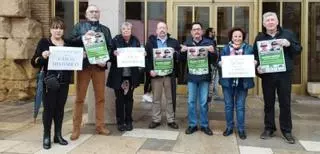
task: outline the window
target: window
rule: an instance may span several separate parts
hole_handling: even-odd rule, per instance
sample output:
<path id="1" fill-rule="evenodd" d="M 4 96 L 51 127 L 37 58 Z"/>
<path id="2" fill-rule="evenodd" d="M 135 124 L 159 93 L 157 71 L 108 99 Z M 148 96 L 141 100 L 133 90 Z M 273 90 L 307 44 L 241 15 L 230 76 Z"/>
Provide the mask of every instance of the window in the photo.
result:
<path id="1" fill-rule="evenodd" d="M 285 2 L 263 2 L 263 9 L 262 13 L 269 12 L 275 12 L 277 15 L 279 19 L 279 23 L 280 25 L 282 22 L 282 27 L 291 31 L 295 33 L 298 39 L 301 40 L 301 2 L 289 2 L 283 1 Z M 293 84 L 300 84 L 301 82 L 301 57 L 300 55 L 295 57 L 294 63 L 293 80 Z M 281 4 L 282 6 L 282 10 L 280 9 Z"/>
<path id="2" fill-rule="evenodd" d="M 141 43 L 145 42 L 145 22 L 144 24 L 145 19 L 145 15 L 144 2 L 126 2 L 126 11 L 125 9 L 126 15 L 126 21 L 127 21 L 133 24 L 132 30 L 132 34 L 136 36 L 140 41 Z"/>
<path id="3" fill-rule="evenodd" d="M 68 37 L 72 30 L 74 23 L 74 1 L 66 0 L 56 0 L 55 3 L 55 16 L 62 18 L 66 26 L 66 29 L 64 33 L 65 36 Z"/>
<path id="4" fill-rule="evenodd" d="M 161 21 L 166 22 L 166 3 L 164 2 L 148 2 L 147 5 L 147 28 L 147 37 L 149 37 L 151 35 L 155 35 L 156 31 L 156 29 L 157 23 Z"/>
<path id="5" fill-rule="evenodd" d="M 299 41 L 300 39 L 301 41 L 301 3 L 299 2 L 283 2 L 282 21 L 282 27 L 290 30 L 295 33 L 295 34 Z M 293 81 L 294 84 L 300 84 L 301 82 L 301 57 L 300 55 L 295 57 L 294 62 Z"/>

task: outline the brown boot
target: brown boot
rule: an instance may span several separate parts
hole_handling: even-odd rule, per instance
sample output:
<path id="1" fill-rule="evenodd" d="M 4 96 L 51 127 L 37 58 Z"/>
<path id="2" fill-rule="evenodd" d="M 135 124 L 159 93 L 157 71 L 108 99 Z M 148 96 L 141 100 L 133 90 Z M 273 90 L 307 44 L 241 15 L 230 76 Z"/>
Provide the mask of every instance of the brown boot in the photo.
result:
<path id="1" fill-rule="evenodd" d="M 111 134 L 110 130 L 107 129 L 102 127 L 98 127 L 97 129 L 96 127 L 96 134 L 105 135 L 106 135 L 106 136 Z"/>
<path id="2" fill-rule="evenodd" d="M 74 126 L 72 133 L 70 137 L 71 140 L 77 140 L 79 138 L 80 134 L 80 126 L 79 128 L 75 128 Z"/>
<path id="3" fill-rule="evenodd" d="M 98 101 L 100 102 L 96 102 L 96 133 L 98 134 L 105 135 L 109 135 L 110 133 L 110 131 L 109 130 L 105 128 L 104 117 L 104 101 Z"/>
<path id="4" fill-rule="evenodd" d="M 70 137 L 71 140 L 77 140 L 79 138 L 80 134 L 80 128 L 82 120 L 82 118 L 83 104 L 81 103 L 75 103 L 74 107 L 73 118 L 73 128 L 72 135 Z"/>

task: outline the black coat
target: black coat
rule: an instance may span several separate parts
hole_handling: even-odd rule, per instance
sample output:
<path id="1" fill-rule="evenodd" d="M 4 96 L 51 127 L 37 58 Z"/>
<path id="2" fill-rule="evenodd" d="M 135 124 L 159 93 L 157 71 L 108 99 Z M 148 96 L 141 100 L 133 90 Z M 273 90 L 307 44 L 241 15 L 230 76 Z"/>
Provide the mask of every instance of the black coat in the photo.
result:
<path id="1" fill-rule="evenodd" d="M 278 27 L 278 33 L 273 37 L 267 34 L 265 28 L 263 28 L 263 32 L 260 32 L 256 38 L 253 46 L 253 52 L 255 56 L 255 61 L 256 59 L 258 63 L 258 67 L 260 63 L 258 54 L 257 41 L 267 40 L 280 39 L 286 39 L 290 42 L 290 46 L 288 47 L 283 47 L 284 52 L 284 56 L 286 65 L 286 72 L 291 72 L 293 69 L 294 64 L 294 60 L 295 56 L 300 54 L 302 50 L 300 43 L 294 33 L 288 30 L 284 29 L 279 26 Z M 261 77 L 265 74 L 259 74 L 257 73 L 258 76 Z"/>
<path id="2" fill-rule="evenodd" d="M 157 41 L 157 36 L 153 35 L 151 35 L 148 40 L 145 48 L 147 52 L 146 61 L 146 72 L 149 73 L 150 73 L 150 71 L 154 69 L 153 60 L 153 50 L 154 48 L 158 48 Z M 176 72 L 177 68 L 179 53 L 181 48 L 179 42 L 175 39 L 170 37 L 170 36 L 168 33 L 167 40 L 167 47 L 169 47 L 173 48 L 176 52 L 175 51 L 173 55 L 174 60 L 174 64 L 173 73 L 172 73 L 166 76 L 168 76 L 174 77 L 178 76 Z M 157 78 L 157 77 L 158 76 L 154 77 Z"/>
<path id="3" fill-rule="evenodd" d="M 71 79 L 72 71 L 67 71 L 49 70 L 48 72 L 48 59 L 44 59 L 42 56 L 42 52 L 47 51 L 45 50 L 49 51 L 49 47 L 51 46 L 55 46 L 50 39 L 51 38 L 43 38 L 39 40 L 37 47 L 33 56 L 31 60 L 31 65 L 35 68 L 43 68 L 43 70 L 46 76 L 52 74 L 58 75 L 59 72 L 61 76 L 60 81 L 61 83 L 65 83 L 69 84 L 71 81 Z M 70 44 L 67 42 L 66 41 L 64 46 L 68 46 Z"/>
<path id="4" fill-rule="evenodd" d="M 116 35 L 112 40 L 112 48 L 115 50 L 111 52 L 110 57 L 111 66 L 110 71 L 108 77 L 107 86 L 114 89 L 120 89 L 121 87 L 123 75 L 123 68 L 118 68 L 117 65 L 117 59 L 113 52 L 118 48 L 131 47 L 140 47 L 140 43 L 138 39 L 134 36 L 131 36 L 129 41 L 127 44 L 122 36 L 123 35 Z M 133 87 L 134 88 L 138 87 L 140 82 L 139 81 L 139 75 L 140 77 L 139 68 L 137 67 L 130 67 L 131 73 L 131 83 Z"/>
<path id="5" fill-rule="evenodd" d="M 192 37 L 188 38 L 187 39 L 184 43 L 184 45 L 188 47 L 201 46 L 212 46 L 215 48 L 215 52 L 213 53 L 209 52 L 208 55 L 208 63 L 209 73 L 207 74 L 201 75 L 197 75 L 189 74 L 189 71 L 188 73 L 187 80 L 193 82 L 207 81 L 210 82 L 211 78 L 211 70 L 212 72 L 211 65 L 209 64 L 214 64 L 216 60 L 214 59 L 218 56 L 216 47 L 212 40 L 205 38 L 201 38 L 203 39 L 199 42 L 198 43 L 194 42 Z M 181 53 L 180 59 L 183 60 L 187 61 L 187 52 L 182 52 L 184 53 Z"/>
<path id="6" fill-rule="evenodd" d="M 111 33 L 109 28 L 99 23 L 99 21 L 94 21 L 96 22 L 90 21 L 81 21 L 75 25 L 68 39 L 71 43 L 72 46 L 79 47 L 84 47 L 82 40 L 82 36 L 87 32 L 93 28 L 96 28 L 95 32 L 102 32 L 104 35 L 106 42 L 107 48 L 110 56 L 111 52 L 110 51 L 112 50 L 111 45 L 111 39 L 112 41 Z M 83 59 L 83 69 L 87 68 L 90 64 L 87 57 Z M 107 64 L 104 68 L 102 66 L 101 69 L 105 69 L 107 68 Z M 95 65 L 99 67 L 101 66 L 97 65 Z"/>

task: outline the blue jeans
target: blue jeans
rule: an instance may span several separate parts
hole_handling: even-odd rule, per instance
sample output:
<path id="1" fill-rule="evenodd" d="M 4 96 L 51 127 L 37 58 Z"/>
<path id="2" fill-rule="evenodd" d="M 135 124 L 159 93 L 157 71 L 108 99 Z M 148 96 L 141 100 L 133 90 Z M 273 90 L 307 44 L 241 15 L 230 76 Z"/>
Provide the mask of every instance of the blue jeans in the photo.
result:
<path id="1" fill-rule="evenodd" d="M 245 89 L 237 87 L 233 87 L 229 88 L 226 87 L 222 87 L 224 96 L 225 106 L 225 110 L 226 124 L 228 129 L 233 129 L 234 125 L 233 116 L 234 118 L 234 106 L 236 106 L 237 123 L 237 127 L 238 131 L 244 131 L 245 129 L 245 103 L 248 91 L 248 89 Z"/>
<path id="2" fill-rule="evenodd" d="M 197 116 L 196 112 L 197 104 L 197 97 L 200 104 L 200 126 L 203 127 L 208 127 L 208 117 L 207 112 L 208 114 L 208 108 L 207 99 L 209 87 L 209 82 L 205 81 L 201 81 L 203 82 L 188 82 L 188 119 L 189 125 L 190 127 L 194 127 L 197 126 Z"/>

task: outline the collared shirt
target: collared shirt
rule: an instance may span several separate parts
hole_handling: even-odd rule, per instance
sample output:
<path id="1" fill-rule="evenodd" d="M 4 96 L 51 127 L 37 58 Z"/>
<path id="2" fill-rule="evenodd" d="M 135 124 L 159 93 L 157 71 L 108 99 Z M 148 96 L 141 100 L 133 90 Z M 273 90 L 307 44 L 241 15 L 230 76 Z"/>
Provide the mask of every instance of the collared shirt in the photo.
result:
<path id="1" fill-rule="evenodd" d="M 157 38 L 157 44 L 158 48 L 163 48 L 167 47 L 167 37 L 166 37 L 163 39 L 162 39 L 158 37 Z"/>
<path id="2" fill-rule="evenodd" d="M 201 46 L 201 41 L 202 43 L 203 38 L 202 38 L 199 40 L 192 39 L 194 45 L 197 46 Z"/>

